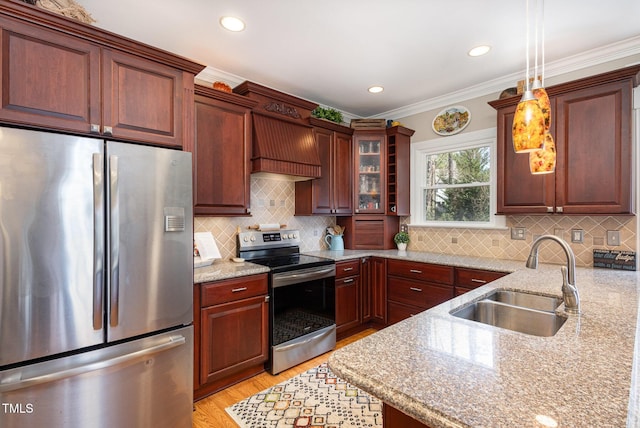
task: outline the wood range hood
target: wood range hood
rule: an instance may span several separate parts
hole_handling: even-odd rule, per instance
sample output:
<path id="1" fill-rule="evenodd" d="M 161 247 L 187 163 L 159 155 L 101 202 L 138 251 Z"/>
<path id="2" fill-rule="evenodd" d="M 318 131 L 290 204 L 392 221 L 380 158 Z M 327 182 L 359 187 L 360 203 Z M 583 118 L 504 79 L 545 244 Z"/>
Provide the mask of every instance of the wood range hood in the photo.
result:
<path id="1" fill-rule="evenodd" d="M 312 110 L 316 108 L 317 104 L 282 93 L 255 83 L 246 81 L 233 89 L 233 92 L 259 101 L 252 113 L 253 130 L 252 157 L 252 174 L 275 174 L 284 175 L 295 181 L 317 178 L 321 176 L 320 160 L 317 146 L 309 120 Z"/>

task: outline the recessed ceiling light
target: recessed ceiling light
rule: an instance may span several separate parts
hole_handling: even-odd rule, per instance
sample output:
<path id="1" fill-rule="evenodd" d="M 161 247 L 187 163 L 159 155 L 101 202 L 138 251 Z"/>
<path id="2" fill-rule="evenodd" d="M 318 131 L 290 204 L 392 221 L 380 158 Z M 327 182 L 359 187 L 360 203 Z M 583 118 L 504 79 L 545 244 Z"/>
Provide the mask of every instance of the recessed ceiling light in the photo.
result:
<path id="1" fill-rule="evenodd" d="M 385 89 L 381 86 L 376 85 L 368 88 L 368 91 L 371 93 L 379 93 L 383 91 Z"/>
<path id="2" fill-rule="evenodd" d="M 229 16 L 225 16 L 220 18 L 220 23 L 222 27 L 230 31 L 237 32 L 245 30 L 245 23 L 241 19 L 234 17 Z"/>
<path id="3" fill-rule="evenodd" d="M 481 56 L 487 54 L 491 49 L 491 47 L 487 45 L 482 45 L 472 48 L 468 53 L 468 55 L 474 57 Z"/>

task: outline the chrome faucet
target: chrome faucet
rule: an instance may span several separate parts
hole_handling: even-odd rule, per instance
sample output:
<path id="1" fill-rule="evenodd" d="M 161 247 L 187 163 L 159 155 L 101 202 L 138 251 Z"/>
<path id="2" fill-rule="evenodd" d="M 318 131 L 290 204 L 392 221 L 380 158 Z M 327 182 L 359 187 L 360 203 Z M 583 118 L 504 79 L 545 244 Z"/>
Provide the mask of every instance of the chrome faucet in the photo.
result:
<path id="1" fill-rule="evenodd" d="M 526 267 L 532 269 L 536 269 L 538 264 L 538 249 L 541 243 L 546 240 L 556 241 L 561 246 L 565 253 L 567 260 L 567 266 L 562 266 L 561 269 L 563 280 L 562 290 L 565 307 L 565 312 L 572 314 L 580 314 L 580 300 L 575 277 L 575 255 L 565 240 L 553 235 L 542 235 L 533 242 L 531 250 L 526 263 Z"/>

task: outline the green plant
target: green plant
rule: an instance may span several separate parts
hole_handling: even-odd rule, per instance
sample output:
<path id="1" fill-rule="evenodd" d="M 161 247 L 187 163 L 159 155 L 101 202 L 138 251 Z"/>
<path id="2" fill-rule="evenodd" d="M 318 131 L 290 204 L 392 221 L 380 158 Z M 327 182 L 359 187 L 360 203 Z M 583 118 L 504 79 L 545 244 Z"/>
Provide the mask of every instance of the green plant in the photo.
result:
<path id="1" fill-rule="evenodd" d="M 332 108 L 326 108 L 318 106 L 317 108 L 313 110 L 311 114 L 313 117 L 325 119 L 334 122 L 338 123 L 342 123 L 343 117 L 341 112 Z"/>
<path id="2" fill-rule="evenodd" d="M 394 242 L 397 244 L 404 243 L 408 243 L 409 241 L 409 235 L 407 232 L 401 231 L 402 232 L 398 232 L 394 237 Z"/>

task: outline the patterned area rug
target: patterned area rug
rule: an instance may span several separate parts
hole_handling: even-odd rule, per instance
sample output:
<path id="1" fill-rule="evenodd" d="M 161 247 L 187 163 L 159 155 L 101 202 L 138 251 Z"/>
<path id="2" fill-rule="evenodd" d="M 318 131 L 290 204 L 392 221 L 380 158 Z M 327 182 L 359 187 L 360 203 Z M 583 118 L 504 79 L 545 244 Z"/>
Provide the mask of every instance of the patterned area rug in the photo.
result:
<path id="1" fill-rule="evenodd" d="M 344 428 L 351 427 L 382 428 L 382 405 L 380 401 L 337 377 L 325 363 L 317 367 L 228 407 L 226 411 L 241 428 Z"/>

